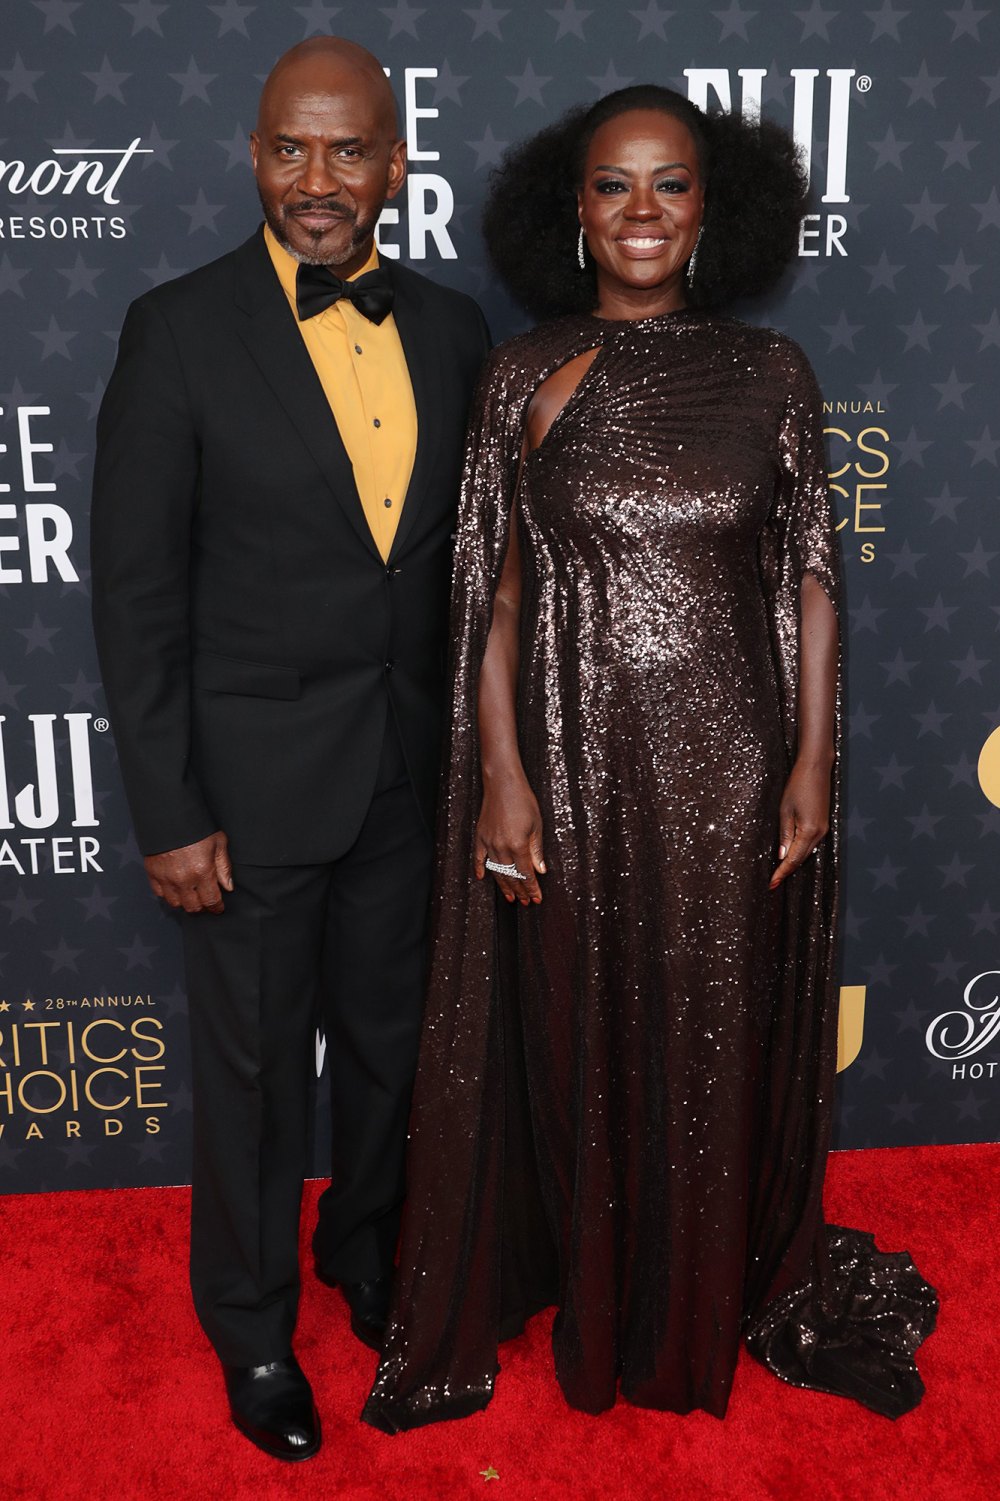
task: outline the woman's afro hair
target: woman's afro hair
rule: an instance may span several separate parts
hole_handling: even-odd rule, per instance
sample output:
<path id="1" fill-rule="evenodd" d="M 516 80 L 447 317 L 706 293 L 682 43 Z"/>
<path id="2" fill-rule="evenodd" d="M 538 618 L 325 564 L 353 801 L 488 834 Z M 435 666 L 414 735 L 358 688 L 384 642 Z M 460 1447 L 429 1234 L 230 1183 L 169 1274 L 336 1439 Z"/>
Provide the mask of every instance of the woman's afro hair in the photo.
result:
<path id="1" fill-rule="evenodd" d="M 639 85 L 610 93 L 591 107 L 574 107 L 553 125 L 509 150 L 493 174 L 483 217 L 483 233 L 493 265 L 515 300 L 538 319 L 593 310 L 598 298 L 593 260 L 581 271 L 577 258 L 579 227 L 576 196 L 591 139 L 603 123 L 631 110 L 658 110 L 681 121 L 694 137 L 705 194 L 703 229 L 692 285 L 687 289 L 686 303 L 693 308 L 715 308 L 770 290 L 797 252 L 800 221 L 807 204 L 808 183 L 796 146 L 787 132 L 772 122 L 723 113 L 705 113 L 679 93 L 656 85 Z"/>

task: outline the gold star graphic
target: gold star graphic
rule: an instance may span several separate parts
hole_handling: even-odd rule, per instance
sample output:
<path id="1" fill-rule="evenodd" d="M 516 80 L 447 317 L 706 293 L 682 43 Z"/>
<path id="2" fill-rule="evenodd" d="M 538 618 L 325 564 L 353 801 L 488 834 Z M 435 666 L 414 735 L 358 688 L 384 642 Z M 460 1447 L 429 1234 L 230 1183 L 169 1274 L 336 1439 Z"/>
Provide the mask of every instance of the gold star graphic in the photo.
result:
<path id="1" fill-rule="evenodd" d="M 478 1472 L 485 1481 L 497 1480 L 501 1479 L 498 1472 L 492 1465 L 488 1465 L 488 1467 L 482 1471 Z"/>
<path id="2" fill-rule="evenodd" d="M 4 1013 L 10 1010 L 9 1004 L 5 1000 L 0 1002 L 0 1013 Z"/>
<path id="3" fill-rule="evenodd" d="M 33 1011 L 35 1008 L 35 1002 L 32 1000 L 25 1000 L 22 1004 L 24 1011 Z"/>

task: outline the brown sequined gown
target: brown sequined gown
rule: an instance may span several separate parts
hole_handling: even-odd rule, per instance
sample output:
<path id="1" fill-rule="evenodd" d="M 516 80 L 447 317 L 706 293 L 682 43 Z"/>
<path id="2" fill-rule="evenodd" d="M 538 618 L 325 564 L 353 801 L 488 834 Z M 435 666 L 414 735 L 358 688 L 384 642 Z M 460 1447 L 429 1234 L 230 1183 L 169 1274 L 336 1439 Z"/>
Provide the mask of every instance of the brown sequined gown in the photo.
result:
<path id="1" fill-rule="evenodd" d="M 829 516 L 818 389 L 800 349 L 776 333 L 686 311 L 630 323 L 571 316 L 513 340 L 492 355 L 475 407 L 456 553 L 454 698 L 442 809 L 430 987 L 415 1099 L 400 1273 L 382 1362 L 363 1417 L 389 1432 L 477 1410 L 490 1400 L 499 1343 L 542 1305 L 558 1304 L 553 1339 L 557 1377 L 570 1404 L 595 1413 L 622 1396 L 645 1407 L 724 1414 L 741 1339 L 787 1381 L 848 1395 L 895 1416 L 923 1393 L 912 1354 L 933 1325 L 936 1300 L 905 1255 L 878 1254 L 869 1236 L 824 1225 L 821 1199 L 836 1064 L 836 829 L 805 868 L 772 895 L 779 800 L 795 747 L 798 591 L 808 569 L 839 608 L 836 543 Z M 601 351 L 525 466 L 516 497 L 523 572 L 519 737 L 525 769 L 542 808 L 547 873 L 542 906 L 510 909 L 469 875 L 480 796 L 475 692 L 504 554 L 527 405 L 538 383 L 574 356 L 598 345 Z"/>

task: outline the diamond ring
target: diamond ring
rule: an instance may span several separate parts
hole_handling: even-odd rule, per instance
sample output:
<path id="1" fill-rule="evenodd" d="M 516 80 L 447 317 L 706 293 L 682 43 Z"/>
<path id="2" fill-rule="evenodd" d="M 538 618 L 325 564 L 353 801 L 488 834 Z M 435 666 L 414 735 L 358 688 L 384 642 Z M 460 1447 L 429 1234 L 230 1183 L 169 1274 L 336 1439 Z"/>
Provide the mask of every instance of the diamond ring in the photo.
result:
<path id="1" fill-rule="evenodd" d="M 526 880 L 527 876 L 518 871 L 517 867 L 513 864 L 502 864 L 487 858 L 485 862 L 485 868 L 493 873 L 518 880 Z"/>

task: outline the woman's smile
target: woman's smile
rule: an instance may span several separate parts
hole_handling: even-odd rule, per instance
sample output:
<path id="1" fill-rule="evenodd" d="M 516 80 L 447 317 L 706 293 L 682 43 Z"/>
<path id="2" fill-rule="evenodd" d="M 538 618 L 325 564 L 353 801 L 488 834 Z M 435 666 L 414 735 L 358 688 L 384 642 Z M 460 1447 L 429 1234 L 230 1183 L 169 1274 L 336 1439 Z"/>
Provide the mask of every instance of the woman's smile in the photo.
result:
<path id="1" fill-rule="evenodd" d="M 642 233 L 630 230 L 629 234 L 617 237 L 617 244 L 634 258 L 651 258 L 659 254 L 665 245 L 669 243 L 669 237 L 659 232 L 650 232 Z"/>

